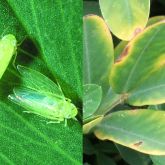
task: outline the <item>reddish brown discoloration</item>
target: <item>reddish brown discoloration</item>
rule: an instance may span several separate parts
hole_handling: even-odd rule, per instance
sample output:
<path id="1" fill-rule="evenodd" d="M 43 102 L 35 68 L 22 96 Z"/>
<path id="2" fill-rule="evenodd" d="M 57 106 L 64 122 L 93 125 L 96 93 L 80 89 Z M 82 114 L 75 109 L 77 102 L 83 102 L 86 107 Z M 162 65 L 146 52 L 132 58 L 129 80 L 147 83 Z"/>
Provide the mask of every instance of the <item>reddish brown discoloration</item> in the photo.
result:
<path id="1" fill-rule="evenodd" d="M 142 33 L 142 29 L 140 28 L 136 28 L 134 32 L 133 38 L 139 34 L 141 31 Z"/>
<path id="2" fill-rule="evenodd" d="M 129 51 L 129 46 L 126 46 L 125 48 L 119 57 L 116 61 L 116 62 L 120 62 L 126 55 L 127 57 L 127 55 Z"/>
<path id="3" fill-rule="evenodd" d="M 165 18 L 164 20 L 160 21 L 161 22 L 165 22 Z"/>
<path id="4" fill-rule="evenodd" d="M 129 112 L 130 115 L 137 115 L 139 111 L 140 110 L 135 109 L 131 109 Z"/>
<path id="5" fill-rule="evenodd" d="M 138 146 L 142 145 L 143 142 L 141 141 L 133 144 L 135 147 L 140 147 Z"/>

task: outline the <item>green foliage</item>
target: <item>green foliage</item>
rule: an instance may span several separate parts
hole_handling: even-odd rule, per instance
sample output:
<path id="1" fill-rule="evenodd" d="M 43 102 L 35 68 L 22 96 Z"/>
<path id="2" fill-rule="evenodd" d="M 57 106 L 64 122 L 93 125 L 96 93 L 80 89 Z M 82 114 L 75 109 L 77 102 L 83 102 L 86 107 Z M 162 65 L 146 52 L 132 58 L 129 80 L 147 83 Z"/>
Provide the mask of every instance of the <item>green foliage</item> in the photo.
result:
<path id="1" fill-rule="evenodd" d="M 103 139 L 108 139 L 136 150 L 142 152 L 153 155 L 165 155 L 165 138 L 164 133 L 165 135 L 164 119 L 165 115 L 164 111 L 157 111 L 149 110 L 140 109 L 136 110 L 132 110 L 132 111 L 127 110 L 115 112 L 111 114 L 106 116 L 97 127 L 95 131 L 96 136 L 100 139 L 105 140 Z"/>
<path id="2" fill-rule="evenodd" d="M 149 15 L 150 5 L 150 0 L 141 1 L 135 0 L 134 1 L 130 0 L 117 0 L 119 1 L 113 0 L 100 0 L 100 6 L 102 13 L 103 16 L 105 20 L 109 26 L 112 32 L 113 33 L 119 38 L 123 40 L 130 40 L 145 27 Z M 126 29 L 128 30 L 123 30 L 123 26 Z"/>
<path id="3" fill-rule="evenodd" d="M 163 165 L 165 152 L 165 134 L 164 123 L 165 109 L 164 105 L 165 101 L 164 87 L 165 81 L 165 45 L 164 41 L 165 33 L 165 16 L 160 16 L 152 17 L 148 20 L 150 5 L 150 1 L 141 2 L 139 1 L 127 1 L 101 0 L 99 2 L 103 18 L 99 17 L 100 20 L 104 26 L 109 26 L 108 36 L 105 38 L 101 37 L 106 33 L 101 27 L 94 23 L 94 19 L 99 16 L 91 15 L 84 16 L 84 24 L 86 25 L 86 18 L 90 18 L 90 26 L 92 29 L 89 34 L 84 26 L 84 35 L 86 39 L 84 45 L 86 45 L 84 53 L 84 59 L 87 59 L 86 56 L 87 52 L 89 61 L 85 61 L 85 66 L 90 61 L 90 66 L 96 66 L 97 70 L 92 67 L 88 68 L 88 72 L 84 69 L 84 78 L 90 73 L 90 77 L 94 77 L 95 81 L 92 81 L 92 84 L 100 85 L 103 91 L 103 96 L 99 106 L 88 120 L 84 120 L 83 130 L 86 137 L 97 152 L 101 152 L 101 147 L 96 149 L 94 146 L 99 143 L 105 143 L 101 140 L 105 140 L 111 143 L 116 150 L 115 154 L 120 155 L 125 161 L 131 165 L 148 165 L 153 163 Z M 94 163 L 99 165 L 102 162 L 106 162 L 109 158 L 109 162 L 119 164 L 124 164 L 121 159 L 118 159 L 109 151 L 106 156 L 101 154 L 83 152 L 87 155 L 92 154 L 98 161 L 101 157 L 102 161 Z M 105 47 L 113 47 L 113 43 L 116 39 L 113 35 L 118 37 L 118 44 L 113 50 L 105 52 L 103 51 Z M 87 10 L 89 14 L 93 11 L 99 11 L 99 6 L 96 10 L 97 5 L 95 5 L 93 9 L 90 10 L 91 4 L 88 6 L 86 1 Z M 105 75 L 104 79 L 108 81 L 108 85 L 100 82 L 100 78 Z M 111 66 L 106 70 L 100 70 L 101 66 Z M 85 93 L 85 96 L 90 94 L 90 100 L 94 100 L 96 96 L 91 97 L 90 93 Z M 112 57 L 105 61 L 106 53 L 110 53 L 106 56 Z M 113 37 L 113 42 L 107 42 L 109 36 L 109 40 Z M 88 46 L 90 42 L 95 46 Z M 101 62 L 96 65 L 95 61 Z M 83 84 L 88 84 L 85 80 Z M 87 109 L 91 112 L 91 107 Z M 97 31 L 99 35 L 94 34 Z M 153 9 L 151 5 L 151 12 Z"/>
<path id="4" fill-rule="evenodd" d="M 46 120 L 44 121 L 43 119 L 31 114 L 27 114 L 23 113 L 23 109 L 17 106 L 12 105 L 9 103 L 2 103 L 1 101 L 0 106 L 1 116 L 0 114 L 1 120 L 0 127 L 1 133 L 0 137 L 2 142 L 0 145 L 1 150 L 0 159 L 1 164 L 6 164 L 10 162 L 10 164 L 26 164 L 24 163 L 33 164 L 44 164 L 42 165 L 50 164 L 54 164 L 54 162 L 60 162 L 61 164 L 65 164 L 68 162 L 71 164 L 81 164 L 81 148 L 80 144 L 81 142 L 81 127 L 73 121 L 68 122 L 68 127 L 65 127 L 63 123 L 59 124 L 46 124 Z"/>
<path id="5" fill-rule="evenodd" d="M 150 157 L 146 154 L 139 152 L 138 152 L 134 150 L 123 146 L 118 144 L 115 144 L 115 145 L 117 148 L 120 154 L 125 161 L 132 165 L 140 165 L 138 164 L 142 165 L 146 165 L 150 163 Z"/>
<path id="6" fill-rule="evenodd" d="M 111 76 L 110 83 L 114 90 L 119 93 L 127 94 L 129 104 L 141 106 L 139 105 L 157 104 L 164 103 L 165 99 L 163 90 L 165 90 L 164 82 L 165 76 L 161 73 L 165 71 L 164 62 L 165 57 L 164 55 L 165 49 L 164 45 L 165 27 L 165 23 L 159 23 L 147 28 L 140 34 L 135 38 L 128 43 L 121 55 L 117 60 L 111 72 Z M 153 80 L 157 80 L 156 82 Z M 146 64 L 147 61 L 147 66 Z"/>
<path id="7" fill-rule="evenodd" d="M 72 104 L 70 99 L 66 98 L 65 97 L 62 91 L 60 86 L 55 84 L 47 77 L 39 72 L 36 71 L 22 66 L 18 66 L 19 72 L 21 73 L 23 81 L 27 82 L 28 85 L 24 84 L 23 86 L 19 87 L 13 89 L 13 94 L 9 95 L 8 98 L 15 103 L 21 106 L 27 110 L 26 112 L 29 113 L 33 113 L 46 118 L 50 120 L 49 123 L 59 123 L 65 121 L 65 126 L 67 126 L 67 119 L 74 119 L 77 114 L 77 108 Z"/>
<path id="8" fill-rule="evenodd" d="M 107 26 L 106 25 L 102 18 L 95 15 L 84 16 L 84 25 L 83 23 L 84 30 L 84 56 L 83 60 L 84 74 L 83 76 L 85 85 L 86 84 L 91 84 L 93 83 L 104 86 L 104 87 L 108 86 L 108 76 L 110 72 L 109 71 L 112 66 L 113 62 L 113 47 L 112 38 Z"/>
<path id="9" fill-rule="evenodd" d="M 41 1 L 37 0 L 32 0 L 28 1 L 24 0 L 22 1 L 8 0 L 8 2 L 14 11 L 19 20 L 25 29 L 28 35 L 38 46 L 41 54 L 48 67 L 52 73 L 61 85 L 65 92 L 67 96 L 69 96 L 73 99 L 77 100 L 77 98 L 81 99 L 82 95 L 82 81 L 81 68 L 82 58 L 81 54 L 82 44 L 80 41 L 81 35 L 81 28 L 82 24 L 80 20 L 81 16 L 81 5 L 80 1 L 64 1 L 50 0 L 49 2 L 45 0 Z M 80 9 L 80 11 L 76 12 L 77 9 Z M 60 64 L 63 63 L 63 65 Z M 72 76 L 69 75 L 72 74 Z"/>
<path id="10" fill-rule="evenodd" d="M 85 119 L 91 116 L 96 111 L 100 104 L 102 97 L 102 92 L 101 87 L 95 84 L 87 84 L 85 85 L 84 86 L 84 93 L 83 108 L 83 118 Z M 92 98 L 94 99 L 91 99 Z"/>
<path id="11" fill-rule="evenodd" d="M 69 2 L 55 0 L 47 1 L 48 0 L 38 1 L 31 0 L 27 1 L 20 1 L 8 0 L 6 1 L 0 0 L 0 15 L 1 19 L 0 24 L 0 30 L 2 35 L 13 34 L 19 43 L 17 51 L 17 57 L 16 64 L 25 65 L 39 71 L 49 77 L 54 83 L 55 79 L 59 83 L 67 98 L 71 99 L 75 103 L 77 107 L 81 107 L 82 87 L 82 61 L 81 25 L 82 25 L 80 13 L 75 11 L 82 9 L 80 1 L 67 1 Z M 25 109 L 10 102 L 7 98 L 8 95 L 12 93 L 13 88 L 20 85 L 29 86 L 32 84 L 38 87 L 39 91 L 45 89 L 45 82 L 39 75 L 32 79 L 31 77 L 28 80 L 25 73 L 22 77 L 18 72 L 11 64 L 5 72 L 0 82 L 0 131 L 1 133 L 0 138 L 1 142 L 0 147 L 0 164 L 21 164 L 37 164 L 43 165 L 52 164 L 81 164 L 81 153 L 82 147 L 81 124 L 77 121 L 69 120 L 66 128 L 63 123 L 57 124 L 46 124 L 47 120 L 32 114 L 24 113 Z M 52 86 L 51 86 L 55 92 L 57 87 Z"/>

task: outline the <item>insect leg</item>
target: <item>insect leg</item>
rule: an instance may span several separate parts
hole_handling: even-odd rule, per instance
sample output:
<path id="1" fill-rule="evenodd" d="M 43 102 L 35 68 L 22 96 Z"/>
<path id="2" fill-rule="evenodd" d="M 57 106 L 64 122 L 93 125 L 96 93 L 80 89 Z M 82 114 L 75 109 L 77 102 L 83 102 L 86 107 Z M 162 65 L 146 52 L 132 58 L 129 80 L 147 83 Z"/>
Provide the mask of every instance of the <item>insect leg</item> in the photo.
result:
<path id="1" fill-rule="evenodd" d="M 76 121 L 78 121 L 76 118 L 76 117 L 71 118 Z"/>
<path id="2" fill-rule="evenodd" d="M 12 64 L 15 69 L 16 69 L 16 65 L 15 65 L 17 54 L 17 50 L 14 55 L 14 58 Z"/>
<path id="3" fill-rule="evenodd" d="M 25 40 L 28 36 L 29 35 L 25 35 L 20 43 L 17 44 L 17 46 L 20 46 Z"/>
<path id="4" fill-rule="evenodd" d="M 25 113 L 32 113 L 34 112 L 28 111 L 22 111 Z"/>
<path id="5" fill-rule="evenodd" d="M 45 123 L 48 124 L 58 123 L 62 122 L 59 120 L 55 120 L 57 121 L 51 121 Z"/>
<path id="6" fill-rule="evenodd" d="M 64 119 L 65 123 L 65 128 L 67 125 L 67 119 L 66 118 Z"/>
<path id="7" fill-rule="evenodd" d="M 63 93 L 62 89 L 60 85 L 56 79 L 56 81 L 60 91 Z"/>
<path id="8" fill-rule="evenodd" d="M 14 58 L 12 64 L 15 69 L 16 69 L 16 65 L 15 64 L 17 55 L 17 51 L 15 50 Z M 27 36 L 28 35 L 24 36 L 23 40 L 18 44 L 16 45 L 19 46 L 24 42 L 24 41 L 27 37 Z"/>
<path id="9" fill-rule="evenodd" d="M 53 118 L 55 119 L 46 123 L 48 124 L 55 123 L 59 123 L 65 119 L 61 118 Z"/>

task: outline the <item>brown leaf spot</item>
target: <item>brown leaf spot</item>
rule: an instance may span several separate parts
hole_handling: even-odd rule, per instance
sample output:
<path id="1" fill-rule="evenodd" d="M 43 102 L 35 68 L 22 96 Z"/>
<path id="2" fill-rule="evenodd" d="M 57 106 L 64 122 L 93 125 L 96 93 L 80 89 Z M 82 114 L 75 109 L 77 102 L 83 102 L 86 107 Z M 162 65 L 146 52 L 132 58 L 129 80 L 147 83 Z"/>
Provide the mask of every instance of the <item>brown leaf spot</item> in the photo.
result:
<path id="1" fill-rule="evenodd" d="M 141 141 L 138 142 L 133 144 L 135 147 L 140 147 L 138 146 L 142 145 L 143 142 Z"/>
<path id="2" fill-rule="evenodd" d="M 134 116 L 138 114 L 139 110 L 135 109 L 133 109 L 129 111 L 129 114 Z"/>
<path id="3" fill-rule="evenodd" d="M 142 31 L 142 29 L 140 28 L 136 28 L 134 32 L 134 37 Z"/>
<path id="4" fill-rule="evenodd" d="M 164 19 L 159 22 L 163 22 L 164 24 L 165 20 L 165 19 Z"/>
<path id="5" fill-rule="evenodd" d="M 125 48 L 119 57 L 116 61 L 116 62 L 120 62 L 124 57 L 128 55 L 129 50 L 129 46 L 126 46 Z"/>

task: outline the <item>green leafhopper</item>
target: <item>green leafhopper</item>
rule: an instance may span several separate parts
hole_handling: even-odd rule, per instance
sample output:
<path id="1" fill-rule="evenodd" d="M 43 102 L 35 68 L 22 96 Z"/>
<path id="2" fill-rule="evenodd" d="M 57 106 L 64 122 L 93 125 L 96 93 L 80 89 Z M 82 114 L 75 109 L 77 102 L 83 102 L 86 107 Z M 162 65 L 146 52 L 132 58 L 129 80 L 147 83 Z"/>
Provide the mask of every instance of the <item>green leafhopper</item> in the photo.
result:
<path id="1" fill-rule="evenodd" d="M 35 114 L 48 119 L 51 120 L 47 123 L 60 123 L 61 121 L 65 121 L 65 127 L 67 124 L 67 119 L 76 119 L 75 116 L 76 116 L 78 112 L 76 107 L 69 99 L 65 98 L 65 97 L 60 87 L 60 86 L 57 85 L 47 77 L 40 73 L 40 72 L 21 66 L 19 66 L 17 67 L 22 76 L 24 82 L 24 86 L 26 83 L 26 87 L 22 87 L 16 88 L 14 88 L 13 92 L 15 93 L 8 96 L 10 100 L 26 109 L 25 113 L 26 112 Z M 27 81 L 31 82 L 29 85 Z"/>
<path id="2" fill-rule="evenodd" d="M 0 41 L 0 65 L 1 63 L 0 72 L 0 78 L 1 78 L 5 71 L 12 57 L 16 51 L 17 46 L 17 42 L 15 36 L 11 34 L 7 34 L 9 35 L 5 35 Z"/>

